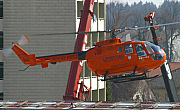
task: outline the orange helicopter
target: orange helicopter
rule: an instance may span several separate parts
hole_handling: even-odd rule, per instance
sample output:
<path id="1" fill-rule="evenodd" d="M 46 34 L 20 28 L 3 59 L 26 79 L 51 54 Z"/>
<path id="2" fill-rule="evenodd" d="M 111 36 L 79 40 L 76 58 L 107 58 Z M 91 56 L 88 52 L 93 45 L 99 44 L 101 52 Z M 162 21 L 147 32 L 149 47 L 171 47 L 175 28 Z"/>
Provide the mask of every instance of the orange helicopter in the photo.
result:
<path id="1" fill-rule="evenodd" d="M 86 60 L 87 65 L 90 70 L 95 73 L 96 76 L 104 76 L 104 80 L 109 81 L 118 82 L 122 82 L 138 80 L 147 79 L 153 78 L 158 76 L 151 77 L 147 77 L 146 74 L 147 71 L 153 69 L 160 67 L 165 61 L 166 59 L 166 55 L 164 51 L 158 46 L 146 41 L 131 41 L 123 42 L 118 38 L 113 38 L 108 40 L 102 41 L 96 43 L 95 47 L 92 48 L 86 51 L 75 52 L 71 53 L 61 54 L 52 55 L 36 57 L 36 55 L 34 54 L 29 54 L 25 51 L 17 44 L 13 43 L 12 48 L 12 49 L 15 53 L 25 65 L 34 66 L 40 64 L 41 64 L 42 68 L 47 68 L 49 63 L 54 64 L 58 63 L 56 62 L 77 61 Z M 122 80 L 121 81 L 117 80 L 117 78 L 121 78 Z M 25 37 L 28 38 L 28 37 L 25 33 Z M 111 76 L 107 79 L 106 76 Z"/>
<path id="2" fill-rule="evenodd" d="M 21 48 L 22 44 L 21 42 L 12 45 L 12 49 L 20 59 L 25 65 L 29 66 L 23 70 L 23 71 L 27 69 L 27 68 L 31 66 L 39 65 L 39 64 L 44 68 L 48 67 L 48 64 L 55 64 L 58 62 L 75 61 L 79 61 L 86 60 L 86 63 L 88 67 L 91 71 L 95 73 L 96 76 L 104 76 L 104 81 L 112 81 L 117 83 L 120 82 L 125 82 L 138 80 L 149 79 L 157 77 L 158 76 L 149 77 L 148 78 L 146 74 L 149 70 L 157 68 L 162 66 L 166 60 L 166 55 L 163 49 L 160 48 L 156 43 L 159 38 L 154 38 L 154 35 L 152 40 L 156 41 L 155 44 L 151 43 L 147 41 L 131 41 L 129 35 L 129 39 L 127 36 L 127 41 L 125 42 L 121 42 L 120 38 L 116 38 L 115 32 L 123 32 L 126 30 L 135 30 L 140 29 L 151 28 L 151 30 L 158 29 L 160 25 L 161 26 L 179 24 L 180 22 L 175 22 L 173 23 L 161 24 L 142 27 L 131 28 L 121 29 L 117 29 L 101 31 L 87 32 L 60 33 L 48 34 L 40 34 L 38 35 L 49 35 L 76 34 L 86 34 L 100 32 L 111 32 L 111 39 L 103 41 L 97 42 L 95 46 L 92 48 L 86 51 L 82 51 L 70 53 L 52 55 L 36 57 L 36 55 L 34 54 L 29 54 Z M 144 18 L 146 21 L 153 18 L 153 17 L 155 13 L 151 12 L 146 16 Z M 28 36 L 29 35 L 24 34 L 24 36 L 27 40 L 29 42 L 30 40 Z M 34 34 L 30 36 L 37 36 L 38 34 Z M 108 78 L 106 77 L 109 76 Z M 117 80 L 120 79 L 122 80 Z"/>

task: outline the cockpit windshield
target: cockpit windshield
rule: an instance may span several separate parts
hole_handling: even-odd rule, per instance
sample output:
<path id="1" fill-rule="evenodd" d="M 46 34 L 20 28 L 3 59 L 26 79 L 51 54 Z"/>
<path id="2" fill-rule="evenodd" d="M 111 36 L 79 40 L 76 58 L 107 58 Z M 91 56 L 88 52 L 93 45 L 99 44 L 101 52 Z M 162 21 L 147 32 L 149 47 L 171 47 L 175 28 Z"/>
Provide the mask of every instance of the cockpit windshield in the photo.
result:
<path id="1" fill-rule="evenodd" d="M 148 42 L 144 42 L 145 46 L 147 49 L 149 53 L 150 54 L 160 52 L 160 47 L 159 47 L 152 43 Z"/>
<path id="2" fill-rule="evenodd" d="M 144 43 L 147 50 L 153 60 L 163 60 L 165 58 L 163 53 L 165 52 L 161 49 L 160 48 L 160 47 L 155 45 L 155 44 L 148 42 L 145 41 Z M 161 53 L 158 53 L 159 52 Z"/>

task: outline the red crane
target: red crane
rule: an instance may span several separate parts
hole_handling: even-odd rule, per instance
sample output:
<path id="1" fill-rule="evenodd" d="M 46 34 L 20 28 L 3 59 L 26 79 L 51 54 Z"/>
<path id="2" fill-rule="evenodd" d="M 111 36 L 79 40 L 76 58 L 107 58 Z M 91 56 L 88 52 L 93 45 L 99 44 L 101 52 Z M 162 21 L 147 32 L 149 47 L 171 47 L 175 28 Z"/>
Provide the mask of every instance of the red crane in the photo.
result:
<path id="1" fill-rule="evenodd" d="M 83 64 L 83 62 L 81 61 L 73 61 L 71 64 L 68 80 L 66 89 L 65 96 L 63 96 L 63 99 L 66 100 L 82 100 L 82 92 L 85 92 L 81 90 L 79 92 L 78 98 L 77 95 L 79 80 Z M 91 23 L 91 19 L 94 14 L 93 12 L 94 4 L 94 0 L 85 0 L 83 10 L 81 12 L 81 17 L 78 32 L 89 32 Z M 88 34 L 78 34 L 77 38 L 75 43 L 74 52 L 84 51 L 86 48 L 88 38 Z M 81 87 L 80 87 L 82 90 L 82 87 L 86 87 L 82 82 L 80 85 Z M 90 89 L 86 89 L 88 90 L 89 93 L 90 91 Z M 88 98 L 85 99 L 88 100 Z"/>

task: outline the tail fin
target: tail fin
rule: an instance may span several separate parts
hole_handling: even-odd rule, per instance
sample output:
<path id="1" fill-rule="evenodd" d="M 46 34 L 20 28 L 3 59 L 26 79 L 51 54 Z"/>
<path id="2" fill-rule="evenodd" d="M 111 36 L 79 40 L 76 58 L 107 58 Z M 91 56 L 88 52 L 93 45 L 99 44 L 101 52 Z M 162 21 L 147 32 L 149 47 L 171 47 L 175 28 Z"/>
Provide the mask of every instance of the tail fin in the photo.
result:
<path id="1" fill-rule="evenodd" d="M 24 64 L 29 65 L 30 63 L 29 58 L 29 54 L 21 48 L 16 44 L 13 44 L 13 45 L 12 49 L 15 53 L 20 59 Z"/>

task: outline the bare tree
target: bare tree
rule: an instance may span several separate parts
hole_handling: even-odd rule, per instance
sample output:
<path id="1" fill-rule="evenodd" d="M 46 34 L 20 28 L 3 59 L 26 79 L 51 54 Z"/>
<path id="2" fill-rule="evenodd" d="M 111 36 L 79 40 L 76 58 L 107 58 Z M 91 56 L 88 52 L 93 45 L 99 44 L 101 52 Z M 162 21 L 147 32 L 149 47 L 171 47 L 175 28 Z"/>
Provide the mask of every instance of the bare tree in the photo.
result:
<path id="1" fill-rule="evenodd" d="M 161 23 L 165 23 L 176 22 L 180 20 L 180 4 L 177 0 L 176 2 L 174 1 L 165 1 L 162 5 L 159 10 L 159 16 L 158 14 L 159 18 L 158 16 L 159 19 L 158 19 Z M 170 26 L 166 26 L 165 28 L 165 32 L 166 38 L 165 43 L 167 58 L 170 61 L 168 62 L 172 62 L 173 56 L 174 56 L 173 53 L 173 35 L 178 28 L 179 30 L 179 25 L 172 25 Z M 168 47 L 168 41 L 170 38 L 170 44 Z"/>

